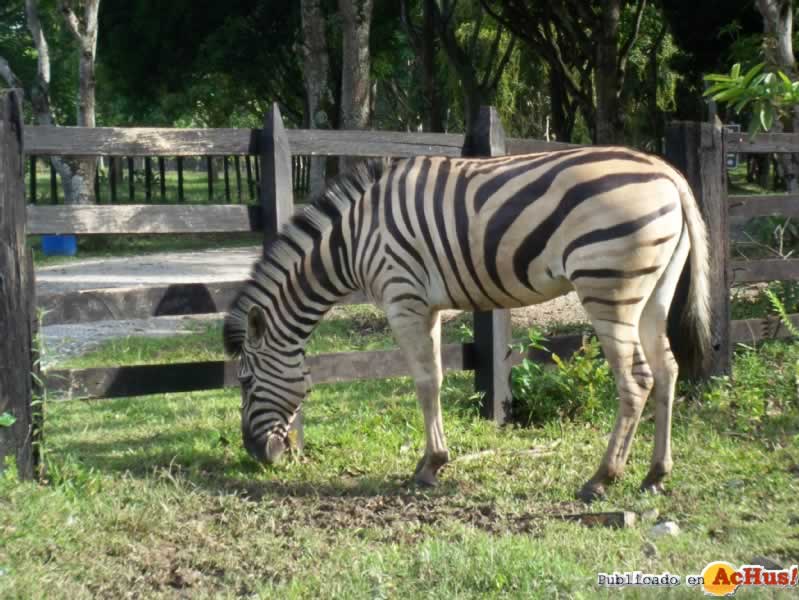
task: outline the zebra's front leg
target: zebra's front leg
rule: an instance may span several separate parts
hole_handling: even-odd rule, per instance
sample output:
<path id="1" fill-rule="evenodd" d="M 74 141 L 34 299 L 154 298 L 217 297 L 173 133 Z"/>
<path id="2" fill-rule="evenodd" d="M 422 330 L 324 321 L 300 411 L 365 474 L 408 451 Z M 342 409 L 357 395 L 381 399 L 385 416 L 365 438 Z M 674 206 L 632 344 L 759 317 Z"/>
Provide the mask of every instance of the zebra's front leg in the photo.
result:
<path id="1" fill-rule="evenodd" d="M 443 377 L 440 355 L 440 320 L 438 312 L 433 312 L 417 303 L 413 301 L 413 306 L 400 306 L 387 308 L 388 320 L 396 339 L 404 354 L 415 381 L 417 397 L 423 412 L 426 444 L 425 451 L 416 468 L 414 479 L 419 484 L 431 486 L 437 484 L 437 473 L 448 461 L 448 452 L 444 433 L 440 404 L 440 390 Z"/>

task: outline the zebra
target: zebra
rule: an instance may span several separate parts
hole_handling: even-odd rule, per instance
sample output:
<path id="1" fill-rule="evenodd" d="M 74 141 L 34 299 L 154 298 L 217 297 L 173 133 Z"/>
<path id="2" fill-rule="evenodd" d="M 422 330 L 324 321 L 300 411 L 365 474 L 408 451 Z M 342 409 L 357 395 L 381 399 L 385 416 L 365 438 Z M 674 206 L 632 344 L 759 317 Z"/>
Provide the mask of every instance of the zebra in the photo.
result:
<path id="1" fill-rule="evenodd" d="M 257 263 L 225 318 L 223 336 L 227 354 L 240 358 L 238 375 L 242 390 L 242 432 L 244 446 L 255 459 L 274 464 L 290 445 L 289 429 L 311 384 L 304 362 L 304 344 L 328 309 L 357 289 L 384 310 L 391 330 L 408 363 L 424 418 L 425 450 L 415 472 L 416 483 L 435 486 L 439 471 L 449 460 L 439 399 L 442 377 L 439 310 L 448 309 L 483 311 L 535 305 L 576 289 L 616 380 L 619 405 L 615 426 L 598 469 L 577 494 L 587 501 L 603 496 L 607 485 L 622 475 L 645 401 L 652 394 L 655 405 L 655 442 L 650 468 L 641 489 L 659 493 L 672 467 L 670 426 L 678 370 L 666 333 L 667 317 L 684 265 L 691 271 L 688 298 L 683 315 L 700 358 L 710 346 L 707 229 L 688 184 L 680 173 L 659 158 L 623 147 L 581 147 L 561 151 L 483 159 L 431 157 L 371 161 L 333 181 L 322 195 L 290 219 Z"/>

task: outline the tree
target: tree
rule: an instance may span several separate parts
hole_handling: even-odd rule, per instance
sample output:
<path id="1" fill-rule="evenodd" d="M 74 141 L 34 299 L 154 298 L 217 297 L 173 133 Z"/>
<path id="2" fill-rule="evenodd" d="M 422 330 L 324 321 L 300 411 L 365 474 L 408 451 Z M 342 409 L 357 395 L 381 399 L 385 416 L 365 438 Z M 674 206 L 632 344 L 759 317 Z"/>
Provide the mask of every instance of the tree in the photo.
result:
<path id="1" fill-rule="evenodd" d="M 421 66 L 421 76 L 424 99 L 424 109 L 423 125 L 425 131 L 436 132 L 441 132 L 445 131 L 444 118 L 444 105 L 437 76 L 436 51 L 436 24 L 434 18 L 435 4 L 436 0 L 421 0 L 422 25 L 415 24 L 410 0 L 401 0 L 401 19 Z"/>
<path id="2" fill-rule="evenodd" d="M 503 50 L 502 45 L 504 32 L 502 27 L 495 28 L 493 32 L 488 32 L 491 36 L 491 40 L 485 52 L 481 52 L 480 37 L 487 32 L 484 21 L 484 11 L 480 5 L 466 6 L 458 0 L 439 0 L 430 4 L 432 20 L 449 63 L 456 73 L 462 88 L 463 97 L 464 129 L 469 132 L 479 113 L 480 106 L 491 104 L 502 74 L 514 49 L 514 39 L 507 41 Z M 463 20 L 469 23 L 470 29 L 467 41 L 458 38 L 458 21 L 457 12 L 460 9 L 464 11 Z"/>
<path id="3" fill-rule="evenodd" d="M 83 14 L 79 18 L 72 9 L 71 4 L 64 1 L 59 2 L 59 10 L 69 31 L 77 38 L 79 43 L 78 105 L 76 125 L 93 127 L 95 123 L 95 86 L 94 67 L 96 52 L 98 15 L 100 0 L 83 0 Z M 37 123 L 44 126 L 57 126 L 58 122 L 51 103 L 50 91 L 51 75 L 51 52 L 40 17 L 40 9 L 37 0 L 25 0 L 25 19 L 37 57 L 36 71 L 32 81 L 26 86 L 17 76 L 6 59 L 0 56 L 0 74 L 10 86 L 26 88 L 33 108 L 33 112 Z M 93 187 L 96 159 L 72 159 L 68 157 L 61 159 L 53 157 L 51 161 L 61 177 L 66 203 L 73 204 L 91 203 L 94 199 Z"/>
<path id="4" fill-rule="evenodd" d="M 95 67 L 98 33 L 98 19 L 100 0 L 83 0 L 79 3 L 83 9 L 80 17 L 74 10 L 75 0 L 59 0 L 59 9 L 69 30 L 77 42 L 79 58 L 77 125 L 83 127 L 96 127 L 96 86 Z M 66 203 L 85 204 L 94 202 L 94 181 L 97 164 L 96 159 L 80 159 L 65 157 L 62 164 L 58 167 L 64 188 Z"/>
<path id="5" fill-rule="evenodd" d="M 370 51 L 370 33 L 373 9 L 373 0 L 338 0 L 339 10 L 342 26 L 342 62 L 340 124 L 341 129 L 364 129 L 369 127 L 372 105 L 370 70 L 371 66 Z M 339 164 L 342 170 L 351 163 L 343 156 Z"/>
<path id="6" fill-rule="evenodd" d="M 796 62 L 793 50 L 793 0 L 757 0 L 757 6 L 763 18 L 764 32 L 763 50 L 767 65 L 773 71 L 782 71 L 789 78 L 793 79 L 796 75 Z M 793 192 L 799 190 L 799 181 L 796 176 L 799 171 L 799 154 L 778 154 L 778 161 L 782 178 L 788 191 Z M 784 131 L 799 132 L 799 106 L 794 106 L 792 114 L 774 122 L 773 131 Z"/>
<path id="7" fill-rule="evenodd" d="M 302 0 L 303 56 L 303 78 L 305 86 L 305 126 L 309 128 L 324 127 L 327 123 L 327 116 L 322 106 L 329 101 L 328 72 L 329 72 L 325 17 L 322 11 L 320 0 Z M 311 197 L 321 192 L 325 182 L 326 161 L 325 157 L 311 157 L 309 184 Z"/>
<path id="8" fill-rule="evenodd" d="M 561 101 L 566 94 L 579 106 L 597 144 L 619 143 L 623 134 L 621 99 L 629 55 L 638 38 L 642 16 L 648 0 L 546 0 L 480 0 L 486 9 L 499 21 L 528 44 L 551 64 L 551 75 L 555 83 L 553 94 Z M 622 17 L 625 9 L 632 12 L 631 25 L 622 36 Z M 564 117 L 563 112 L 553 108 L 556 123 L 563 125 Z"/>

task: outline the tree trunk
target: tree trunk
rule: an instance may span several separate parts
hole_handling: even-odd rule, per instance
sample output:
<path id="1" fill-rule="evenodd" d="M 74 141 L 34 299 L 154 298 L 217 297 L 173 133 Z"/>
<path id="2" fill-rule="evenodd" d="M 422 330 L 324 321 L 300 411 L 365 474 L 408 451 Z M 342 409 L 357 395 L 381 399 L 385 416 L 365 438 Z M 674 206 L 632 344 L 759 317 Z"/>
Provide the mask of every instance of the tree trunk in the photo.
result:
<path id="1" fill-rule="evenodd" d="M 601 16 L 602 23 L 598 35 L 596 67 L 595 77 L 596 81 L 596 124 L 595 143 L 600 144 L 614 144 L 619 142 L 623 135 L 620 111 L 619 98 L 619 51 L 618 47 L 621 12 L 621 0 L 609 0 L 605 3 Z"/>
<path id="2" fill-rule="evenodd" d="M 566 142 L 570 142 L 573 130 L 574 122 L 574 112 L 573 108 L 570 104 L 567 90 L 561 76 L 557 70 L 553 69 L 550 71 L 549 84 L 550 94 L 551 122 L 551 126 L 556 141 Z"/>
<path id="3" fill-rule="evenodd" d="M 796 64 L 793 52 L 792 42 L 793 18 L 793 0 L 757 0 L 757 6 L 763 18 L 765 35 L 764 44 L 764 50 L 766 61 L 772 68 L 781 70 L 792 79 L 796 76 Z M 799 154 L 777 154 L 780 175 L 788 192 L 793 192 L 799 191 Z M 794 108 L 791 116 L 775 122 L 772 131 L 799 132 L 799 106 Z"/>
<path id="4" fill-rule="evenodd" d="M 424 0 L 423 13 L 423 23 L 421 43 L 424 86 L 427 108 L 427 114 L 425 120 L 425 127 L 428 132 L 444 132 L 444 108 L 439 91 L 439 87 L 437 83 L 435 54 L 436 56 L 434 9 L 432 5 L 436 0 Z"/>
<path id="5" fill-rule="evenodd" d="M 338 4 L 342 22 L 342 64 L 341 119 L 340 125 L 342 129 L 364 129 L 369 126 L 371 82 L 370 79 L 370 50 L 369 46 L 371 22 L 373 9 L 373 0 L 339 0 Z M 340 169 L 346 169 L 354 162 L 343 156 L 340 160 Z"/>
<path id="6" fill-rule="evenodd" d="M 77 120 L 77 125 L 81 127 L 96 127 L 96 85 L 95 68 L 100 0 L 86 0 L 82 3 L 83 15 L 79 18 L 66 0 L 61 0 L 59 6 L 68 28 L 76 39 L 79 50 L 79 94 Z M 55 165 L 62 177 L 66 204 L 89 204 L 95 202 L 94 181 L 97 164 L 96 159 L 66 157 L 61 165 Z"/>
<path id="7" fill-rule="evenodd" d="M 327 126 L 327 115 L 322 106 L 329 101 L 328 75 L 329 71 L 325 25 L 325 18 L 320 5 L 320 0 L 302 0 L 301 12 L 304 41 L 303 50 L 303 74 L 306 100 L 305 111 L 305 126 L 312 129 Z M 326 175 L 326 157 L 310 157 L 309 192 L 312 197 L 320 194 L 324 187 Z"/>

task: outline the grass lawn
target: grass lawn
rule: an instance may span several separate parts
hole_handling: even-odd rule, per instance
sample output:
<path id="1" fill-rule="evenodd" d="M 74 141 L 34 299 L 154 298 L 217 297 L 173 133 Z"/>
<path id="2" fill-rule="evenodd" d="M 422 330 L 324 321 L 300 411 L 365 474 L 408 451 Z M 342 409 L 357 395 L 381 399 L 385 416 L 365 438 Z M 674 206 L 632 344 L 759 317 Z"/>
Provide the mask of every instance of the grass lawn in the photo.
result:
<path id="1" fill-rule="evenodd" d="M 799 562 L 799 414 L 794 366 L 799 358 L 799 346 L 772 342 L 757 352 L 741 349 L 735 357 L 735 385 L 719 380 L 696 400 L 679 401 L 674 417 L 674 471 L 667 496 L 644 496 L 636 489 L 647 470 L 654 432 L 650 408 L 644 416 L 626 477 L 590 510 L 659 510 L 660 518 L 677 521 L 683 533 L 651 541 L 648 522 L 623 530 L 592 528 L 561 520 L 556 515 L 585 511 L 573 494 L 594 469 L 605 447 L 614 414 L 606 409 L 594 421 L 548 422 L 534 428 L 499 427 L 478 418 L 470 374 L 447 375 L 442 398 L 446 431 L 453 459 L 435 489 L 418 489 L 407 482 L 423 447 L 422 420 L 409 379 L 317 386 L 305 406 L 307 451 L 282 465 L 265 469 L 248 458 L 239 441 L 238 393 L 234 390 L 88 402 L 50 403 L 46 406 L 46 484 L 18 483 L 11 474 L 0 478 L 0 598 L 228 598 L 241 597 L 334 598 L 499 597 L 538 598 L 649 597 L 653 590 L 602 590 L 595 585 L 597 572 L 632 571 L 698 574 L 709 561 L 726 560 L 738 565 L 762 554 L 788 565 Z M 71 366 L 210 359 L 219 356 L 219 330 L 214 328 L 190 336 L 159 341 L 133 339 L 110 342 L 91 356 L 72 361 Z M 309 350 L 319 352 L 386 347 L 390 342 L 369 308 L 349 309 L 320 327 Z M 671 597 L 701 597 L 701 591 L 683 587 L 670 592 Z M 444 336 L 456 340 L 461 332 L 456 321 Z"/>

